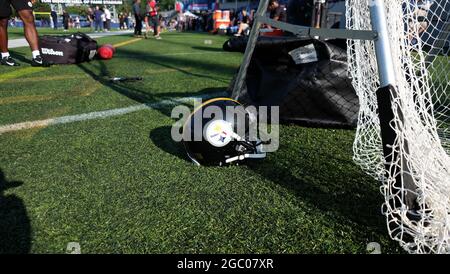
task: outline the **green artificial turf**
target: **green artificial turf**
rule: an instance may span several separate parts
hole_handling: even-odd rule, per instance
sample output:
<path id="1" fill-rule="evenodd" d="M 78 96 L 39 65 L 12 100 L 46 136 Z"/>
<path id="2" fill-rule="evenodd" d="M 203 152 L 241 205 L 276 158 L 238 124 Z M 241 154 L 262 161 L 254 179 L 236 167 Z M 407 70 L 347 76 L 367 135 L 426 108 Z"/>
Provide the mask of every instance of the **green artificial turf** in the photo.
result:
<path id="1" fill-rule="evenodd" d="M 385 221 L 380 208 L 383 200 L 379 190 L 379 183 L 366 175 L 352 161 L 353 131 L 307 128 L 294 125 L 283 125 L 280 129 L 280 149 L 262 161 L 240 166 L 222 167 L 197 167 L 188 161 L 181 144 L 171 141 L 170 132 L 174 120 L 170 118 L 171 107 L 149 109 L 120 116 L 19 131 L 0 135 L 0 252 L 64 253 L 69 242 L 80 242 L 82 253 L 365 253 L 368 242 L 379 242 L 384 253 L 402 253 L 397 243 L 388 238 Z M 143 40 L 118 48 L 114 59 L 69 66 L 55 66 L 17 78 L 12 77 L 15 71 L 29 67 L 26 57 L 30 53 L 27 48 L 14 49 L 11 54 L 21 57 L 22 68 L 0 67 L 0 125 L 99 111 L 174 98 L 217 93 L 225 90 L 239 66 L 242 54 L 222 52 L 221 47 L 226 37 L 187 33 L 163 34 L 163 40 Z M 143 76 L 143 81 L 115 84 L 107 81 L 112 76 Z M 97 39 L 101 43 L 118 43 L 133 39 L 127 35 Z M 212 44 L 205 44 L 205 40 L 212 40 Z"/>

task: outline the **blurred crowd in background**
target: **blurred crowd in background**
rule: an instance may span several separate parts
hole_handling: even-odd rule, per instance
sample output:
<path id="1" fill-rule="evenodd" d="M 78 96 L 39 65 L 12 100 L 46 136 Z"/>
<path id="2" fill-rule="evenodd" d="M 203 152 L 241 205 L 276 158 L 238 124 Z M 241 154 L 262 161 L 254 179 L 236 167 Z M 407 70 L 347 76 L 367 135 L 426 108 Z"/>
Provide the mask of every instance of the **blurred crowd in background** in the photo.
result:
<path id="1" fill-rule="evenodd" d="M 177 17 L 170 20 L 169 25 L 174 29 L 181 31 L 193 31 L 210 32 L 214 31 L 214 11 L 209 10 L 207 11 L 202 11 L 197 14 L 179 14 Z M 228 31 L 233 33 L 237 32 L 240 23 L 243 19 L 243 12 L 249 14 L 250 25 L 252 24 L 253 18 L 255 11 L 254 9 L 249 12 L 245 9 L 243 9 L 236 11 L 233 8 L 230 12 L 230 25 Z"/>
<path id="2" fill-rule="evenodd" d="M 134 29 L 136 25 L 136 16 L 132 9 L 128 11 L 121 11 L 116 15 L 112 15 L 112 7 L 104 6 L 86 6 L 84 10 L 80 11 L 77 14 L 69 13 L 66 9 L 59 13 L 53 9 L 49 12 L 36 15 L 36 25 L 39 27 L 49 27 L 55 29 L 62 29 L 67 32 L 70 29 L 83 29 L 83 31 L 96 32 L 107 32 L 113 30 L 123 30 Z M 255 12 L 253 5 L 236 9 L 227 10 L 229 21 L 225 29 L 221 28 L 219 29 L 215 23 L 215 10 L 212 9 L 199 11 L 165 12 L 158 13 L 160 27 L 162 31 L 178 31 L 215 32 L 222 31 L 223 34 L 234 34 L 239 33 L 241 24 L 243 24 L 249 28 L 252 26 Z M 17 18 L 12 17 L 9 22 L 11 27 L 21 27 L 21 21 Z M 146 22 L 141 20 L 142 29 L 146 29 Z M 141 15 L 144 19 L 146 10 L 142 10 Z"/>

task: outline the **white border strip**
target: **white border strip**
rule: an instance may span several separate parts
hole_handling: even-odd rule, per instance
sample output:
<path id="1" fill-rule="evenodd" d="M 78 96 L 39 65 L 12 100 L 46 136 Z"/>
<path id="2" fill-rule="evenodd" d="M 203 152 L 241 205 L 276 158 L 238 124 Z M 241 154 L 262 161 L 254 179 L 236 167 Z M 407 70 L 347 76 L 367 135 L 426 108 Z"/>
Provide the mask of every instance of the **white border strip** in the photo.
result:
<path id="1" fill-rule="evenodd" d="M 188 97 L 164 100 L 158 102 L 146 104 L 142 104 L 121 108 L 112 109 L 103 111 L 99 111 L 82 114 L 58 117 L 42 120 L 24 122 L 0 126 L 0 135 L 5 133 L 35 128 L 51 126 L 52 125 L 64 124 L 83 121 L 99 119 L 104 119 L 109 117 L 118 116 L 147 109 L 155 109 L 167 106 L 193 102 L 194 100 L 205 99 L 222 96 L 225 94 L 221 91 L 220 93 L 206 94 L 202 96 L 192 97 Z"/>

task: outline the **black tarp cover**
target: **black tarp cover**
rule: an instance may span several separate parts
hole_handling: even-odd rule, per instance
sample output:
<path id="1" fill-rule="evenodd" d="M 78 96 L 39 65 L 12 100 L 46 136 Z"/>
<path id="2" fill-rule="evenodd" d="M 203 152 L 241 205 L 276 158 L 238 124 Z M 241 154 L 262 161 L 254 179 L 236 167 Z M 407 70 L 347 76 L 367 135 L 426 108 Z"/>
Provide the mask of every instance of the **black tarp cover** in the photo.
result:
<path id="1" fill-rule="evenodd" d="M 292 37 L 259 37 L 247 73 L 245 83 L 242 90 L 233 93 L 234 80 L 230 85 L 229 92 L 232 97 L 245 105 L 266 106 L 280 106 L 280 121 L 294 122 L 312 126 L 331 127 L 356 127 L 358 112 L 358 98 L 347 73 L 347 59 L 345 45 L 345 41 L 341 40 L 325 41 Z M 245 52 L 246 38 L 232 38 L 223 45 L 225 51 Z"/>

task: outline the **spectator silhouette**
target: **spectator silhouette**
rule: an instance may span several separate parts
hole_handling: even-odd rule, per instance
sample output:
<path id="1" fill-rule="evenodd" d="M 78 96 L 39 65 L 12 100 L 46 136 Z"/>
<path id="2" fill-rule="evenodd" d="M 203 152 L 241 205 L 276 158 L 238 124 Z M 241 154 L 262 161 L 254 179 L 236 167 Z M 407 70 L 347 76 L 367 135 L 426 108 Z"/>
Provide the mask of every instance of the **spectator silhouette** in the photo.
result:
<path id="1" fill-rule="evenodd" d="M 0 254 L 29 253 L 31 245 L 31 230 L 29 218 L 28 218 L 25 206 L 22 200 L 14 194 L 7 195 L 4 193 L 6 189 L 17 187 L 23 184 L 23 182 L 15 181 L 7 181 L 4 174 L 0 168 Z"/>

